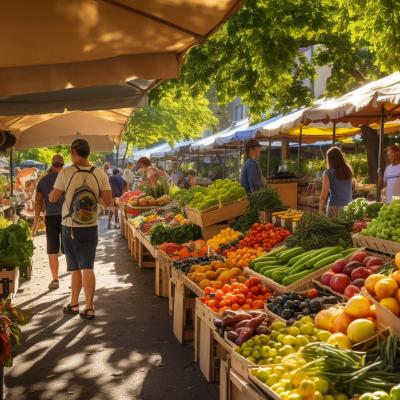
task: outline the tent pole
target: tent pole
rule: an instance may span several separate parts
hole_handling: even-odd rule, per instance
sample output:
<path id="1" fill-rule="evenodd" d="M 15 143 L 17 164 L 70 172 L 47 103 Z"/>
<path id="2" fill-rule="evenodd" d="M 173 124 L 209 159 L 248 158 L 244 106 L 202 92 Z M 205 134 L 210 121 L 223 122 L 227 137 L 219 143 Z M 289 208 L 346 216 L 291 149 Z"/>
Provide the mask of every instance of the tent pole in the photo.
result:
<path id="1" fill-rule="evenodd" d="M 225 179 L 226 169 L 226 160 L 227 150 L 225 145 L 224 148 L 224 152 L 223 167 L 223 179 Z"/>
<path id="2" fill-rule="evenodd" d="M 300 159 L 301 155 L 302 139 L 302 126 L 300 127 L 299 138 L 298 147 L 297 164 L 297 179 L 299 179 L 300 173 Z"/>
<path id="3" fill-rule="evenodd" d="M 268 153 L 267 170 L 267 179 L 269 179 L 270 171 L 270 166 L 271 152 L 271 148 L 272 142 L 270 137 L 269 140 Z"/>
<path id="4" fill-rule="evenodd" d="M 381 201 L 381 193 L 383 178 L 383 173 L 382 164 L 383 160 L 384 140 L 384 124 L 385 112 L 384 105 L 381 105 L 380 120 L 379 141 L 378 163 L 378 172 L 377 193 L 377 201 Z"/>
<path id="5" fill-rule="evenodd" d="M 13 174 L 13 148 L 10 148 L 9 164 L 10 178 L 10 195 L 12 196 L 14 195 L 14 191 Z"/>
<path id="6" fill-rule="evenodd" d="M 333 122 L 332 137 L 332 144 L 333 148 L 335 146 L 336 138 L 336 122 Z"/>
<path id="7" fill-rule="evenodd" d="M 200 149 L 198 148 L 197 156 L 196 171 L 196 176 L 200 175 L 199 174 L 199 163 L 200 153 Z"/>

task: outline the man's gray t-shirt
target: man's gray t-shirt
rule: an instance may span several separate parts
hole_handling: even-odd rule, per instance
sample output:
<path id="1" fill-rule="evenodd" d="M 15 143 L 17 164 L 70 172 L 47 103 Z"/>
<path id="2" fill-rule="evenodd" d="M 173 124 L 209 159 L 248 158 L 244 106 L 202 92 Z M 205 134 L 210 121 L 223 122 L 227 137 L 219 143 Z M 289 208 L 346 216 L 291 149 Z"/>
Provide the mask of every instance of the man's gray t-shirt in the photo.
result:
<path id="1" fill-rule="evenodd" d="M 58 175 L 57 173 L 50 172 L 40 180 L 37 187 L 36 191 L 42 193 L 44 197 L 45 205 L 46 216 L 61 216 L 62 210 L 63 199 L 60 199 L 57 203 L 53 203 L 49 202 L 49 195 L 52 190 Z"/>

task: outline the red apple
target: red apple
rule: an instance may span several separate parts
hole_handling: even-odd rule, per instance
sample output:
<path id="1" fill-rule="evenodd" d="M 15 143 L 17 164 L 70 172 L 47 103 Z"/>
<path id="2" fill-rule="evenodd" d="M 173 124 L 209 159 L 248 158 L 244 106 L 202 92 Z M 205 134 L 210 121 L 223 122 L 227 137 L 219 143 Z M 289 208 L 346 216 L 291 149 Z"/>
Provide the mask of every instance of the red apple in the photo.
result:
<path id="1" fill-rule="evenodd" d="M 357 268 L 362 266 L 362 263 L 361 263 L 357 261 L 351 261 L 351 262 L 347 264 L 343 271 L 343 273 L 348 274 L 346 275 L 350 276 L 353 270 Z"/>
<path id="2" fill-rule="evenodd" d="M 353 281 L 359 278 L 361 278 L 366 279 L 371 273 L 367 268 L 361 267 L 357 267 L 359 268 L 355 268 L 351 273 L 351 280 Z"/>
<path id="3" fill-rule="evenodd" d="M 382 267 L 382 265 L 374 265 L 370 267 L 368 267 L 368 270 L 373 274 L 379 271 Z"/>
<path id="4" fill-rule="evenodd" d="M 350 261 L 355 261 L 362 262 L 367 256 L 368 255 L 364 252 L 360 251 L 355 253 L 350 257 Z"/>
<path id="5" fill-rule="evenodd" d="M 348 262 L 348 261 L 344 259 L 340 259 L 336 261 L 335 261 L 332 266 L 332 271 L 335 273 L 339 273 L 343 272 L 344 268 L 345 268 Z"/>
<path id="6" fill-rule="evenodd" d="M 385 263 L 384 262 L 382 259 L 375 257 L 371 257 L 371 259 L 367 262 L 366 267 L 369 268 L 373 266 L 381 266 Z"/>
<path id="7" fill-rule="evenodd" d="M 344 291 L 344 296 L 348 298 L 350 298 L 359 293 L 361 289 L 354 285 L 349 285 L 349 287 L 348 285 Z"/>
<path id="8" fill-rule="evenodd" d="M 363 287 L 365 283 L 365 279 L 361 278 L 358 278 L 351 282 L 351 284 L 359 288 L 362 288 Z"/>
<path id="9" fill-rule="evenodd" d="M 339 293 L 344 293 L 344 292 L 346 288 L 350 283 L 350 279 L 346 274 L 340 273 L 338 274 L 337 274 L 331 279 L 330 284 L 331 289 Z"/>
<path id="10" fill-rule="evenodd" d="M 332 278 L 335 274 L 333 271 L 327 271 L 321 276 L 320 280 L 321 284 L 328 286 L 330 285 L 330 282 Z"/>

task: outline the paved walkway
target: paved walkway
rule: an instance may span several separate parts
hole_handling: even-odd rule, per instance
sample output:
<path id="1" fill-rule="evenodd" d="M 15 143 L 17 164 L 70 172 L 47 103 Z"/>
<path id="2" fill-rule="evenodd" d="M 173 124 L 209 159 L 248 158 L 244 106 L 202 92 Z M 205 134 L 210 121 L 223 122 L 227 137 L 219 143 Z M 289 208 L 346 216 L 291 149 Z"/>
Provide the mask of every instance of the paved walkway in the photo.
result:
<path id="1" fill-rule="evenodd" d="M 193 361 L 193 345 L 180 345 L 172 334 L 171 320 L 168 315 L 167 299 L 154 297 L 154 271 L 150 270 L 139 272 L 132 262 L 127 249 L 126 242 L 117 231 L 106 231 L 104 218 L 101 222 L 101 231 L 96 263 L 97 287 L 95 304 L 97 319 L 89 324 L 77 318 L 64 318 L 60 308 L 68 302 L 69 276 L 66 272 L 64 256 L 61 260 L 61 274 L 60 289 L 51 293 L 47 289 L 49 275 L 45 251 L 45 240 L 43 236 L 35 238 L 36 250 L 34 260 L 33 279 L 23 287 L 15 302 L 24 308 L 32 310 L 33 319 L 24 329 L 25 341 L 14 361 L 14 367 L 6 369 L 6 384 L 8 388 L 7 400 L 115 400 L 178 400 L 214 400 L 218 398 L 216 385 L 208 384 L 202 376 L 197 366 Z"/>

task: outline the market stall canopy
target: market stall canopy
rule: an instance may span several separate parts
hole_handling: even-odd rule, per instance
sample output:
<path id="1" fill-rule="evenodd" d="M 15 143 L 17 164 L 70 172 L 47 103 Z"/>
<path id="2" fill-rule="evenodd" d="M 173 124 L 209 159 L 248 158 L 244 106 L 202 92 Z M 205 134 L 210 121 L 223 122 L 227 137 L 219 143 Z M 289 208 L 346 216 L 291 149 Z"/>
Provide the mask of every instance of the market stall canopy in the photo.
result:
<path id="1" fill-rule="evenodd" d="M 114 145 L 118 143 L 125 126 L 133 110 L 132 108 L 123 108 L 125 109 L 86 111 L 75 111 L 58 114 L 33 115 L 17 117 L 0 117 L 0 128 L 13 131 L 17 138 L 16 149 L 23 149 L 41 147 L 51 147 L 57 145 L 67 145 L 71 144 L 73 140 L 79 137 L 87 139 L 93 151 L 108 151 L 113 150 Z"/>
<path id="2" fill-rule="evenodd" d="M 63 113 L 65 110 L 70 111 L 89 111 L 114 109 L 132 107 L 139 108 L 147 105 L 147 96 L 143 93 L 148 84 L 146 80 L 138 79 L 130 82 L 113 85 L 105 85 L 92 87 L 65 89 L 56 91 L 0 97 L 0 115 L 6 116 L 25 115 L 56 113 Z"/>
<path id="3" fill-rule="evenodd" d="M 3 56 L 0 62 L 0 92 L 3 96 L 60 90 L 67 88 L 117 84 L 139 78 L 148 80 L 148 86 L 143 89 L 147 93 L 160 80 L 178 77 L 180 65 L 186 52 L 194 45 L 203 41 L 240 8 L 245 0 L 154 0 L 145 2 L 140 0 L 40 0 L 36 1 L 16 0 L 5 0 L 1 2 L 0 25 L 0 34 L 2 38 L 0 49 Z"/>
<path id="4" fill-rule="evenodd" d="M 207 137 L 200 139 L 196 141 L 191 144 L 191 149 L 196 151 L 204 149 L 216 147 L 222 145 L 218 141 L 233 134 L 236 131 L 240 129 L 247 128 L 249 125 L 249 121 L 247 118 L 242 120 L 233 122 L 231 126 L 221 131 Z"/>
<path id="5" fill-rule="evenodd" d="M 349 122 L 354 126 L 369 125 L 373 123 L 379 123 L 381 115 L 381 108 L 384 107 L 385 111 L 385 120 L 388 121 L 398 119 L 400 115 L 400 72 L 396 72 L 379 80 L 367 84 L 336 99 L 328 100 L 314 107 L 309 108 L 305 113 L 303 121 L 305 123 L 320 121 L 326 122 L 330 121 L 343 122 Z"/>
<path id="6" fill-rule="evenodd" d="M 156 153 L 168 151 L 172 150 L 168 143 L 164 143 L 157 145 L 150 148 L 147 148 L 139 150 L 134 150 L 133 159 L 136 162 L 139 158 L 144 157 L 150 158 L 151 157 L 153 153 Z"/>

